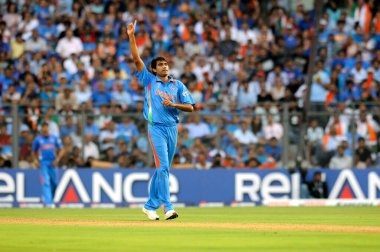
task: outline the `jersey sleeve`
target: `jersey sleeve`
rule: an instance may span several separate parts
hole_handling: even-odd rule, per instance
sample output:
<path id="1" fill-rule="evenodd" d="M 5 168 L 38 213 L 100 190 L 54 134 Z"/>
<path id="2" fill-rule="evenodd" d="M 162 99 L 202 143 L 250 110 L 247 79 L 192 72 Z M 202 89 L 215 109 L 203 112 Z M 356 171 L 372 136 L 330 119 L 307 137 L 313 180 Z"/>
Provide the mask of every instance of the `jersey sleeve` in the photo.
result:
<path id="1" fill-rule="evenodd" d="M 33 152 L 37 152 L 39 149 L 39 142 L 38 138 L 35 138 L 33 141 L 32 148 Z"/>
<path id="2" fill-rule="evenodd" d="M 194 105 L 195 103 L 189 91 L 185 85 L 181 82 L 177 82 L 179 83 L 179 87 L 178 92 L 179 90 L 179 95 L 180 103 L 183 104 L 190 104 Z"/>
<path id="3" fill-rule="evenodd" d="M 61 139 L 58 137 L 56 137 L 55 140 L 55 147 L 59 149 L 63 148 L 63 145 Z"/>
<path id="4" fill-rule="evenodd" d="M 144 66 L 144 68 L 139 72 L 137 72 L 136 76 L 138 81 L 143 84 L 144 87 L 146 87 L 155 80 L 156 76 L 151 73 L 147 70 L 146 66 Z"/>

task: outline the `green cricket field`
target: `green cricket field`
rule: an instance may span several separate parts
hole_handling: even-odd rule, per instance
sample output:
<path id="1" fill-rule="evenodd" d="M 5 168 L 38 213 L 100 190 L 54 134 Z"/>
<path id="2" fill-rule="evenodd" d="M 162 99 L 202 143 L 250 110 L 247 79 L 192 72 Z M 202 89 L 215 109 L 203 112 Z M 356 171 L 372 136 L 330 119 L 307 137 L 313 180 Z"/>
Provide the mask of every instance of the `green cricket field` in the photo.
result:
<path id="1" fill-rule="evenodd" d="M 158 212 L 162 220 L 149 222 L 139 209 L 120 208 L 116 209 L 0 209 L 0 251 L 117 251 L 319 251 L 380 251 L 380 207 L 301 207 L 297 208 L 283 207 L 270 207 L 178 208 L 179 218 L 171 221 L 164 221 L 162 211 Z"/>

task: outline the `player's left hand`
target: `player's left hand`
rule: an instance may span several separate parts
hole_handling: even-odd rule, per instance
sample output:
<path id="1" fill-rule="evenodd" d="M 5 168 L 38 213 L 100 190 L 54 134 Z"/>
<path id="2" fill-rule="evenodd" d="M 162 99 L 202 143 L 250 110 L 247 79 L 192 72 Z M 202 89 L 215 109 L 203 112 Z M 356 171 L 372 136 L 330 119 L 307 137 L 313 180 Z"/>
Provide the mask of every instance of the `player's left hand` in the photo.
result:
<path id="1" fill-rule="evenodd" d="M 176 105 L 174 103 L 167 99 L 166 98 L 163 102 L 162 100 L 162 104 L 167 107 L 173 107 Z"/>
<path id="2" fill-rule="evenodd" d="M 57 167 L 59 163 L 60 162 L 56 159 L 55 159 L 52 164 L 54 166 L 52 167 Z"/>

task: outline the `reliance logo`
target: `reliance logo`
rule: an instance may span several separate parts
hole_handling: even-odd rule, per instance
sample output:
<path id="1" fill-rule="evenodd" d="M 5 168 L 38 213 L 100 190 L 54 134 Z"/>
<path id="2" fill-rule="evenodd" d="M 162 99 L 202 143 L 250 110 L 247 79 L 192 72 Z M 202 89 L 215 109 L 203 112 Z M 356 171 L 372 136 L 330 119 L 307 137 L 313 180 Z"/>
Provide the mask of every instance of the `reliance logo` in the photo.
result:
<path id="1" fill-rule="evenodd" d="M 113 181 L 107 181 L 100 172 L 93 172 L 91 175 L 91 183 L 92 191 L 90 188 L 86 189 L 81 178 L 75 170 L 67 170 L 61 178 L 54 197 L 54 202 L 69 203 L 100 203 L 105 201 L 102 198 L 102 194 L 108 197 L 112 203 L 120 203 L 125 202 L 142 203 L 147 201 L 147 197 L 139 197 L 134 195 L 133 188 L 133 184 L 137 182 L 144 182 L 148 183 L 150 179 L 150 174 L 146 172 L 139 172 L 128 174 L 124 179 L 122 173 L 116 172 L 113 175 Z M 170 191 L 172 195 L 171 198 L 172 202 L 177 202 L 177 198 L 175 194 L 178 193 L 179 189 L 178 181 L 175 176 L 171 175 L 170 178 Z"/>
<path id="2" fill-rule="evenodd" d="M 365 198 L 372 199 L 377 199 L 377 193 L 380 189 L 380 178 L 377 173 L 373 172 L 368 172 L 368 181 L 363 184 L 367 185 L 367 188 L 361 187 L 359 183 L 357 178 L 352 170 L 343 170 L 339 173 L 338 177 L 333 185 L 333 186 L 329 195 L 329 199 L 367 199 Z M 368 198 L 362 190 L 367 190 Z"/>

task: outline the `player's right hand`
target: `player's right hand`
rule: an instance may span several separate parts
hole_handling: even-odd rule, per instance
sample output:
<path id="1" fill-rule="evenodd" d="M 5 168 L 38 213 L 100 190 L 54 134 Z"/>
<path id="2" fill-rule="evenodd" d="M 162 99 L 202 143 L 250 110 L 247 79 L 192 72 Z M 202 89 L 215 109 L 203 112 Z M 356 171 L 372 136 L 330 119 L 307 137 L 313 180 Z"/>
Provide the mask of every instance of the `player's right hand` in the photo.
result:
<path id="1" fill-rule="evenodd" d="M 135 29 L 137 21 L 135 19 L 134 23 L 132 23 L 128 24 L 127 31 L 127 32 L 129 36 L 134 35 L 135 31 Z"/>
<path id="2" fill-rule="evenodd" d="M 199 111 L 204 109 L 204 105 L 202 104 L 196 103 L 198 104 L 195 104 L 193 105 L 194 111 Z"/>

